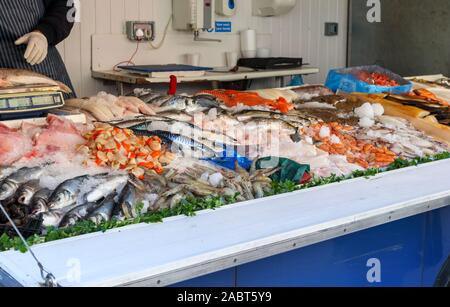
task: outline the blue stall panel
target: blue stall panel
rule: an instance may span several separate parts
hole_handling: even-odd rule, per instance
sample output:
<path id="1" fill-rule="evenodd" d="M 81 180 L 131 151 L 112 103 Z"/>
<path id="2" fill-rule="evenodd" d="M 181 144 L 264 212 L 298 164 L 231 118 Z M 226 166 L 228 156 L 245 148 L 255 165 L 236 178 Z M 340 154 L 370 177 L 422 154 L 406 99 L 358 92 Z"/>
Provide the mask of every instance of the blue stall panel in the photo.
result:
<path id="1" fill-rule="evenodd" d="M 216 288 L 223 287 L 236 287 L 236 267 L 231 269 L 212 274 L 208 275 L 185 282 L 174 285 L 174 287 L 212 287 Z"/>
<path id="2" fill-rule="evenodd" d="M 429 213 L 427 219 L 427 226 L 425 240 L 425 259 L 424 263 L 423 286 L 433 286 L 439 273 L 445 262 L 450 254 L 450 207 L 447 207 L 440 210 L 434 211 Z"/>
<path id="3" fill-rule="evenodd" d="M 421 286 L 423 254 L 422 254 L 426 215 L 420 215 L 328 241 L 291 252 L 252 263 L 238 268 L 237 275 L 238 286 L 264 287 L 275 286 L 291 287 L 304 286 Z"/>

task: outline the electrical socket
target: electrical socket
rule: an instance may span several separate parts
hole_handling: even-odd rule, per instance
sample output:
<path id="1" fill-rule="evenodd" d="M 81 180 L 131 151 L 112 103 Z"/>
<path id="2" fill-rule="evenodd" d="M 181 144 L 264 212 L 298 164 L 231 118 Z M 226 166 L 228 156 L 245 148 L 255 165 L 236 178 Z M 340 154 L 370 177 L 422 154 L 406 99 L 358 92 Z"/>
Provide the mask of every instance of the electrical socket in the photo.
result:
<path id="1" fill-rule="evenodd" d="M 151 21 L 145 22 L 147 21 L 126 21 L 126 30 L 127 38 L 133 41 L 143 40 L 148 41 L 154 41 L 155 39 L 155 22 Z M 138 38 L 136 34 L 138 30 L 143 30 L 141 31 L 145 34 L 144 35 L 141 40 Z"/>

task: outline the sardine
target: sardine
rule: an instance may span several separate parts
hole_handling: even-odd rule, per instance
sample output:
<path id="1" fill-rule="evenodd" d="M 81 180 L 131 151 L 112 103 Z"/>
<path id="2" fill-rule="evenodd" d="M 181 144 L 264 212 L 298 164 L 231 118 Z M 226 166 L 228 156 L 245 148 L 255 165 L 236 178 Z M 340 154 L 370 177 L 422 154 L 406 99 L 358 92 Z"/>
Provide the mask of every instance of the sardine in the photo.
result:
<path id="1" fill-rule="evenodd" d="M 98 206 L 96 210 L 91 213 L 88 217 L 88 219 L 97 225 L 101 224 L 102 222 L 106 222 L 111 220 L 113 213 L 114 209 L 117 207 L 117 203 L 115 201 L 115 196 L 117 195 L 110 195 Z"/>
<path id="2" fill-rule="evenodd" d="M 1 183 L 0 188 L 0 201 L 12 197 L 17 191 L 21 185 L 29 181 L 36 180 L 43 174 L 44 170 L 42 167 L 38 167 L 30 168 L 25 167 L 20 169 L 13 173 L 9 176 Z"/>
<path id="3" fill-rule="evenodd" d="M 115 176 L 106 178 L 106 182 L 101 184 L 95 188 L 94 189 L 93 191 L 89 192 L 86 196 L 86 200 L 89 204 L 90 203 L 96 202 L 104 198 L 105 198 L 112 193 L 116 191 L 125 185 L 129 179 L 129 177 L 128 176 L 118 175 L 120 176 Z"/>
<path id="4" fill-rule="evenodd" d="M 121 193 L 119 198 L 119 202 L 118 204 L 122 211 L 125 218 L 127 219 L 136 218 L 139 214 L 139 212 L 137 212 L 137 208 L 136 191 L 133 185 L 129 184 L 127 184 Z"/>
<path id="5" fill-rule="evenodd" d="M 75 226 L 77 223 L 85 219 L 86 218 L 101 206 L 97 203 L 87 203 L 76 207 L 66 214 L 59 226 L 59 227 L 63 228 Z"/>
<path id="6" fill-rule="evenodd" d="M 82 187 L 89 179 L 89 176 L 81 176 L 66 181 L 59 185 L 53 193 L 49 201 L 48 206 L 49 210 L 55 210 L 62 209 L 77 203 L 78 197 Z"/>
<path id="7" fill-rule="evenodd" d="M 32 180 L 20 186 L 16 194 L 17 196 L 17 200 L 18 204 L 26 206 L 29 206 L 35 193 L 41 189 L 39 182 L 39 180 Z"/>
<path id="8" fill-rule="evenodd" d="M 48 211 L 48 203 L 53 191 L 50 190 L 45 188 L 40 190 L 35 193 L 30 203 L 31 213 L 32 216 L 36 216 L 40 214 Z"/>
<path id="9" fill-rule="evenodd" d="M 39 85 L 44 86 L 59 86 L 60 90 L 66 93 L 72 93 L 71 89 L 66 85 L 58 81 L 56 81 L 45 76 L 32 71 L 19 69 L 10 69 L 0 68 L 0 88 L 5 89 L 17 87 L 35 86 Z"/>

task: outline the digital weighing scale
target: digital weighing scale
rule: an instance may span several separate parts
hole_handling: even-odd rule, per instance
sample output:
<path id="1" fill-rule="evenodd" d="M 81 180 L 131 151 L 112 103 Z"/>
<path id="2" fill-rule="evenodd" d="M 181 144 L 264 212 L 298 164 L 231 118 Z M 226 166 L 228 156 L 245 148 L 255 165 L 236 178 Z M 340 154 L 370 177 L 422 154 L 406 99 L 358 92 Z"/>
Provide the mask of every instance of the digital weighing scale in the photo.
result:
<path id="1" fill-rule="evenodd" d="M 59 91 L 59 87 L 50 87 L 45 87 L 24 88 L 8 89 L 4 89 L 0 90 L 0 120 L 19 119 L 42 116 L 47 114 L 51 110 L 63 107 L 64 105 L 64 101 L 63 94 Z"/>

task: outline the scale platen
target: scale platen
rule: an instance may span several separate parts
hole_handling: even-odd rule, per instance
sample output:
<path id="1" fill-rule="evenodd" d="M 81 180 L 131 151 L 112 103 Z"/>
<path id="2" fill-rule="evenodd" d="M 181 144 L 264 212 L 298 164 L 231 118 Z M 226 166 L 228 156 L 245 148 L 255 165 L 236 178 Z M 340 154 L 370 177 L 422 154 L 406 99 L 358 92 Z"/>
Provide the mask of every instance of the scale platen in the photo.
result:
<path id="1" fill-rule="evenodd" d="M 47 87 L 48 88 L 25 89 L 21 93 L 19 89 L 13 91 L 9 90 L 0 90 L 0 119 L 11 119 L 35 117 L 42 115 L 53 109 L 59 108 L 64 106 L 64 101 L 63 94 L 60 92 Z"/>

